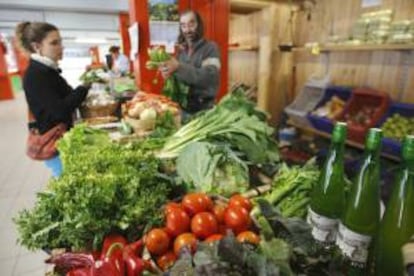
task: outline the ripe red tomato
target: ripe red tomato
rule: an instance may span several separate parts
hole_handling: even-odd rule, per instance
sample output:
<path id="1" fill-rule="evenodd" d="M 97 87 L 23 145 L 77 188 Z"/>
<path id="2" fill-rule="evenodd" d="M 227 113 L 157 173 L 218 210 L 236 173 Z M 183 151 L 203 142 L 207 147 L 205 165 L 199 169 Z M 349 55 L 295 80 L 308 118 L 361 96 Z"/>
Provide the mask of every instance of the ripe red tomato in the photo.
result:
<path id="1" fill-rule="evenodd" d="M 220 240 L 224 237 L 223 236 L 222 234 L 214 234 L 210 236 L 205 239 L 204 241 L 208 243 L 212 243 Z"/>
<path id="2" fill-rule="evenodd" d="M 181 210 L 181 204 L 174 202 L 170 202 L 165 205 L 164 210 L 165 215 L 167 215 L 173 210 L 176 208 L 180 208 Z"/>
<path id="3" fill-rule="evenodd" d="M 215 206 L 214 204 L 212 211 L 216 218 L 218 223 L 220 224 L 224 222 L 224 215 L 226 208 L 227 207 L 223 204 L 216 204 Z"/>
<path id="4" fill-rule="evenodd" d="M 167 233 L 163 230 L 159 228 L 154 228 L 147 233 L 145 240 L 145 244 L 149 252 L 154 255 L 160 255 L 165 253 L 168 249 L 170 242 L 170 238 Z"/>
<path id="5" fill-rule="evenodd" d="M 176 256 L 179 256 L 180 250 L 184 247 L 189 247 L 192 253 L 194 253 L 196 249 L 197 239 L 193 233 L 183 233 L 176 238 L 174 242 L 174 254 L 175 252 Z"/>
<path id="6" fill-rule="evenodd" d="M 172 266 L 175 262 L 177 258 L 173 251 L 169 251 L 167 252 L 161 256 L 159 256 L 156 260 L 156 262 L 159 268 L 163 271 L 165 271 Z"/>
<path id="7" fill-rule="evenodd" d="M 250 243 L 256 245 L 258 245 L 260 242 L 260 237 L 255 233 L 251 231 L 243 231 L 237 235 L 237 240 L 242 243 Z"/>
<path id="8" fill-rule="evenodd" d="M 232 229 L 235 234 L 245 231 L 249 228 L 251 223 L 251 219 L 247 210 L 244 208 L 238 206 L 234 206 L 230 207 L 230 206 L 226 209 L 225 213 L 224 218 L 226 226 L 227 226 Z"/>
<path id="9" fill-rule="evenodd" d="M 172 207 L 166 217 L 166 226 L 167 232 L 171 237 L 175 237 L 185 232 L 188 232 L 190 228 L 190 218 L 186 212 L 182 209 L 180 208 L 176 208 Z"/>
<path id="10" fill-rule="evenodd" d="M 182 206 L 183 208 L 190 216 L 191 217 L 200 212 L 208 211 L 212 209 L 213 203 L 212 201 L 206 194 L 202 193 L 188 193 L 190 194 L 186 194 L 182 200 Z"/>
<path id="11" fill-rule="evenodd" d="M 252 204 L 250 200 L 247 198 L 239 194 L 234 194 L 229 200 L 229 206 L 239 206 L 244 208 L 249 212 L 250 212 L 252 208 Z"/>
<path id="12" fill-rule="evenodd" d="M 209 236 L 218 232 L 218 225 L 217 221 L 215 217 L 212 213 L 208 212 L 200 212 L 202 213 L 198 213 L 192 218 L 191 223 L 191 230 L 196 236 L 197 237 L 201 239 L 207 238 Z"/>

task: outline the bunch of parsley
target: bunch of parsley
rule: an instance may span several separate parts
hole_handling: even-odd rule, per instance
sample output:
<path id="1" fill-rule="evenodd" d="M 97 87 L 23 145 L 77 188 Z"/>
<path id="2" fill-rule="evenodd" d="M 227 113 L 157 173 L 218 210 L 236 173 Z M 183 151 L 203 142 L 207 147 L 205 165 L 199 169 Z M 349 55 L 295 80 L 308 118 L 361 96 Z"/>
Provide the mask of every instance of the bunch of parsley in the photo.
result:
<path id="1" fill-rule="evenodd" d="M 19 243 L 30 249 L 48 249 L 64 247 L 76 250 L 83 249 L 97 249 L 102 243 L 103 238 L 107 233 L 116 232 L 125 234 L 131 239 L 138 237 L 145 224 L 160 220 L 159 208 L 166 200 L 170 187 L 169 182 L 158 174 L 159 161 L 138 145 L 121 145 L 112 143 L 101 132 L 89 129 L 84 126 L 77 126 L 68 135 L 64 137 L 59 146 L 64 166 L 64 172 L 60 178 L 51 180 L 48 184 L 46 190 L 38 194 L 34 208 L 27 210 L 22 210 L 15 219 L 19 234 Z"/>

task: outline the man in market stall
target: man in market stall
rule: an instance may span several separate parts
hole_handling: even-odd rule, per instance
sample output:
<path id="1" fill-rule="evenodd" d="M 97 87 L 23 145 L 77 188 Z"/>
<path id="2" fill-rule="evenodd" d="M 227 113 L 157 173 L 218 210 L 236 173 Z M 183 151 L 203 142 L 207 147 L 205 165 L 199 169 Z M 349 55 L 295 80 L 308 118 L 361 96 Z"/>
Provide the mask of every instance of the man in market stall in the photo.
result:
<path id="1" fill-rule="evenodd" d="M 164 78 L 168 78 L 172 73 L 181 82 L 189 86 L 189 90 L 187 100 L 187 105 L 182 107 L 184 111 L 183 116 L 188 117 L 202 110 L 211 108 L 214 104 L 215 97 L 219 87 L 220 73 L 221 64 L 218 46 L 215 42 L 204 39 L 204 28 L 202 19 L 198 13 L 191 10 L 187 10 L 180 15 L 179 25 L 178 48 L 177 57 L 164 62 L 159 68 Z"/>
<path id="2" fill-rule="evenodd" d="M 120 47 L 116 46 L 111 46 L 109 49 L 111 56 L 112 65 L 110 69 L 113 72 L 117 75 L 123 76 L 129 73 L 130 65 L 128 57 L 120 52 Z"/>

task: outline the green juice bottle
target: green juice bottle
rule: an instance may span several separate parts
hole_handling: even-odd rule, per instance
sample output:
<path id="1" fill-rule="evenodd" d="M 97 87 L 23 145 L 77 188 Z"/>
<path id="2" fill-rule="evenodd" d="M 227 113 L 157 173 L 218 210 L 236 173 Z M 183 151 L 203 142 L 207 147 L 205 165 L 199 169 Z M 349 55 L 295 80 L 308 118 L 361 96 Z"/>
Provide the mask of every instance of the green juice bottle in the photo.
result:
<path id="1" fill-rule="evenodd" d="M 351 188 L 350 195 L 348 200 L 340 223 L 336 242 L 341 253 L 343 261 L 343 265 L 347 275 L 368 275 L 367 268 L 368 256 L 370 251 L 373 238 L 376 236 L 380 220 L 380 191 L 379 187 L 380 173 L 380 157 L 382 134 L 382 129 L 371 128 L 368 133 L 365 145 L 364 158 L 359 172 Z"/>
<path id="2" fill-rule="evenodd" d="M 398 276 L 403 275 L 404 271 L 402 253 L 401 251 L 403 244 L 407 243 L 412 235 L 414 235 L 414 136 L 408 136 L 404 138 L 402 145 L 402 165 L 395 180 L 392 194 L 381 223 L 377 242 L 375 258 L 376 270 L 376 275 L 393 275 Z"/>
<path id="3" fill-rule="evenodd" d="M 345 184 L 344 171 L 344 152 L 347 129 L 346 123 L 339 122 L 335 125 L 332 136 L 331 146 L 317 185 L 313 189 L 307 220 L 312 228 L 312 235 L 317 242 L 327 247 L 334 245 L 338 227 L 338 223 L 343 211 L 345 203 L 345 195 L 344 188 Z"/>

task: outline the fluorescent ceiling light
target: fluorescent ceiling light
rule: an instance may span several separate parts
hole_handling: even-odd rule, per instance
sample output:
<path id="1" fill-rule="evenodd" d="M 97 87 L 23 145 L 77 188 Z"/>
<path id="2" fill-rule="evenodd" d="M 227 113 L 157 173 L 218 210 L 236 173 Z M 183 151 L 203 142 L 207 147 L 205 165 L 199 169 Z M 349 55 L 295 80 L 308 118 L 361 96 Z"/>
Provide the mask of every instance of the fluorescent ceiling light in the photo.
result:
<path id="1" fill-rule="evenodd" d="M 81 37 L 77 37 L 74 41 L 75 43 L 86 44 L 103 44 L 108 43 L 107 39 L 103 38 L 93 38 Z"/>

